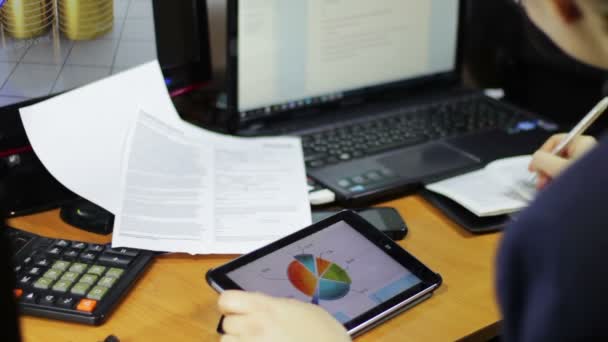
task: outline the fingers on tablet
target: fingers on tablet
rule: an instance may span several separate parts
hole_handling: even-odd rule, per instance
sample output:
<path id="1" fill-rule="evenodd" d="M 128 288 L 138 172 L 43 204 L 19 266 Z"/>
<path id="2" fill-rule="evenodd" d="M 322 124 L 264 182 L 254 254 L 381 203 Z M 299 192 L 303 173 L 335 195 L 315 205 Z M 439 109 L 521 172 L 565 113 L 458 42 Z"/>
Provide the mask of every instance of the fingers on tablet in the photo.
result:
<path id="1" fill-rule="evenodd" d="M 242 291 L 229 290 L 222 293 L 218 302 L 219 309 L 222 314 L 245 314 L 259 311 L 264 309 L 272 298 L 259 293 L 253 293 Z"/>

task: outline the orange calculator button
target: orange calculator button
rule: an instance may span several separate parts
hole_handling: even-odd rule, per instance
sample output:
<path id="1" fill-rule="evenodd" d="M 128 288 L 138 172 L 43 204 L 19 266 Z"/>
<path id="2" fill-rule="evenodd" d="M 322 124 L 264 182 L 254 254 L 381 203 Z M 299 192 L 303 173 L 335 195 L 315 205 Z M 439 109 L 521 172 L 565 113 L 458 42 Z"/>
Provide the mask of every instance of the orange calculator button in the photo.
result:
<path id="1" fill-rule="evenodd" d="M 77 310 L 85 312 L 91 312 L 95 309 L 97 302 L 96 300 L 88 299 L 82 299 L 79 303 L 77 307 Z"/>
<path id="2" fill-rule="evenodd" d="M 23 292 L 23 290 L 21 289 L 14 289 L 14 294 L 15 298 L 20 298 L 22 296 Z"/>

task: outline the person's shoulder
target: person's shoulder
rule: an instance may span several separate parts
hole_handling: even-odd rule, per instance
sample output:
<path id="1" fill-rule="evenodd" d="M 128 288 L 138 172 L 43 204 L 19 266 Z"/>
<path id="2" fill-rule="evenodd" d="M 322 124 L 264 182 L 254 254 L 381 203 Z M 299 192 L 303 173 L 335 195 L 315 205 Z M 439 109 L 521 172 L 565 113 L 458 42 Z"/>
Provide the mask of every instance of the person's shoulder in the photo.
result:
<path id="1" fill-rule="evenodd" d="M 603 271 L 608 254 L 608 209 L 605 205 L 608 194 L 608 141 L 604 141 L 550 184 L 527 209 L 520 214 L 515 223 L 506 229 L 498 260 L 498 292 L 504 317 L 504 333 L 513 339 L 530 341 L 543 340 L 604 340 L 608 337 L 603 318 L 608 299 L 605 295 L 605 285 L 608 280 L 608 275 Z"/>
<path id="2" fill-rule="evenodd" d="M 505 233 L 504 243 L 516 245 L 520 248 L 545 248 L 558 247 L 563 248 L 566 241 L 574 238 L 579 241 L 593 244 L 593 239 L 608 239 L 608 230 L 604 227 L 608 219 L 608 208 L 604 205 L 608 199 L 608 139 L 604 139 L 600 144 L 572 166 L 545 188 L 531 204 L 528 208 L 521 213 Z"/>
<path id="3" fill-rule="evenodd" d="M 562 219 L 567 218 L 583 218 L 587 216 L 606 215 L 608 211 L 603 210 L 604 204 L 599 202 L 608 199 L 608 139 L 604 139 L 597 146 L 575 163 L 561 175 L 549 184 L 547 188 L 541 191 L 537 199 L 531 207 L 550 208 L 564 209 L 563 211 L 553 212 L 553 217 L 558 216 Z"/>

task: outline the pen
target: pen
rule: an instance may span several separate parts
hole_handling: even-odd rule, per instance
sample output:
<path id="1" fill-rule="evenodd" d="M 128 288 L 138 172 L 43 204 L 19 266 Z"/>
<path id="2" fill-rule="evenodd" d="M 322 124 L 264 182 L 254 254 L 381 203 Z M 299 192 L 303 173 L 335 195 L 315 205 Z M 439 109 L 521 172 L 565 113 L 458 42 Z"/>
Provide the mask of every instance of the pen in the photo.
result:
<path id="1" fill-rule="evenodd" d="M 575 138 L 583 134 L 605 111 L 608 107 L 608 97 L 605 97 L 593 107 L 593 109 L 577 124 L 573 128 L 568 134 L 550 153 L 554 155 L 559 155 Z M 535 172 L 530 178 L 530 183 L 535 183 L 537 175 Z"/>

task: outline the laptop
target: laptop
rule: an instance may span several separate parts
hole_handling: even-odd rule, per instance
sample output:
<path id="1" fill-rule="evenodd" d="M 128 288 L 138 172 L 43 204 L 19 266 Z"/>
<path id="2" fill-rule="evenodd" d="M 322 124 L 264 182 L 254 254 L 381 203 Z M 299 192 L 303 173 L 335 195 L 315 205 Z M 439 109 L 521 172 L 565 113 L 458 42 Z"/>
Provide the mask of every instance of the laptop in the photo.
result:
<path id="1" fill-rule="evenodd" d="M 342 205 L 359 206 L 384 198 L 417 190 L 424 184 L 479 168 L 498 158 L 531 153 L 553 132 L 558 129 L 557 125 L 527 111 L 485 96 L 482 91 L 465 88 L 462 83 L 460 49 L 464 41 L 462 24 L 466 10 L 464 1 L 340 0 L 267 1 L 263 0 L 228 0 L 228 104 L 233 132 L 241 136 L 296 135 L 302 138 L 308 177 L 335 193 L 337 201 Z"/>

